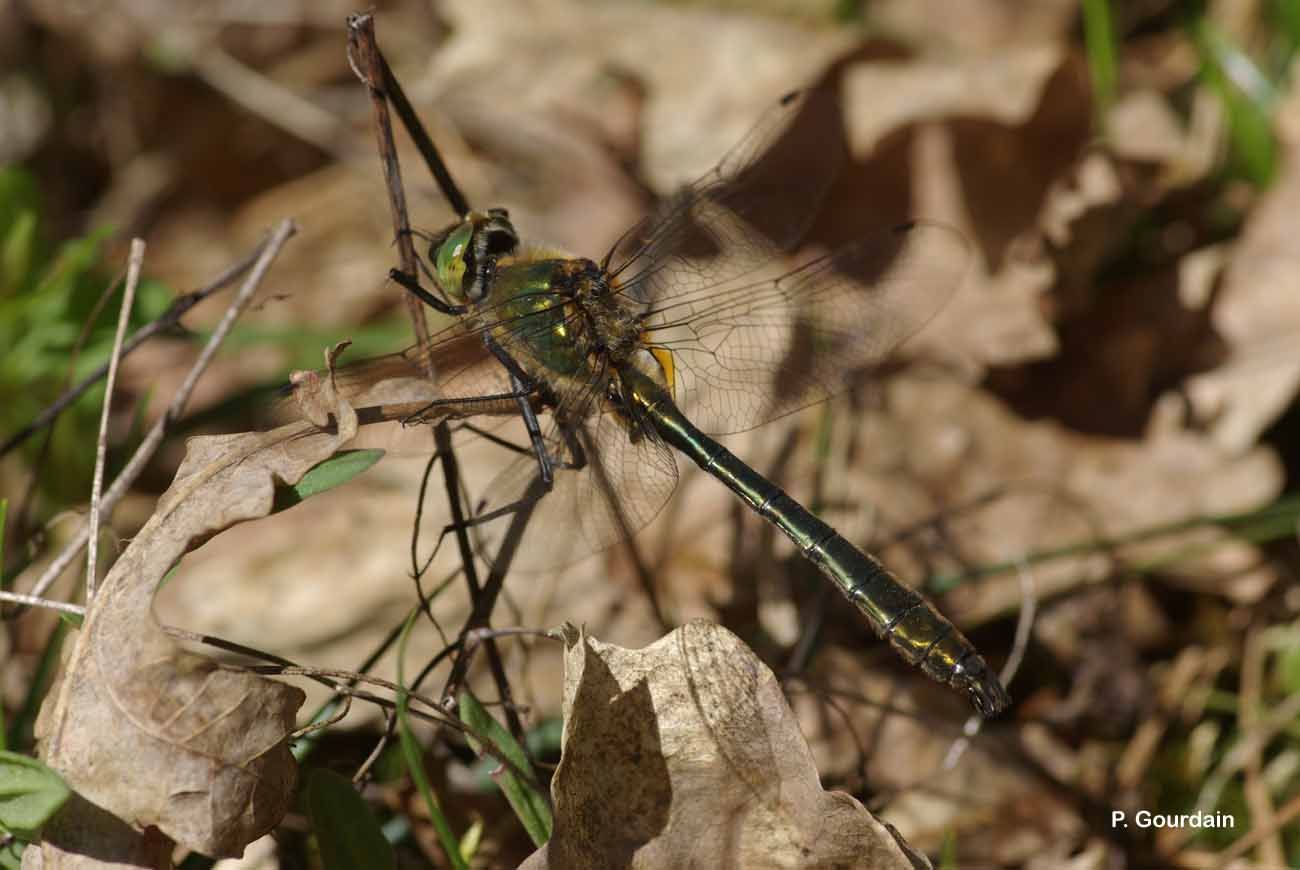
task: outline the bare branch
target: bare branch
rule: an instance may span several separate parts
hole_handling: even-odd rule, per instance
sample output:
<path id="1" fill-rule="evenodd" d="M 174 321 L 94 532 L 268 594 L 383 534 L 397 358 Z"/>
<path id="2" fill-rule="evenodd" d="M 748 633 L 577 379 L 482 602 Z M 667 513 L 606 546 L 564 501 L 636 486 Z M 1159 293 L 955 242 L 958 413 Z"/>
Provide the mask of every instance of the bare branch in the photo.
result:
<path id="1" fill-rule="evenodd" d="M 87 553 L 86 598 L 88 602 L 93 599 L 96 586 L 96 565 L 99 527 L 101 519 L 101 491 L 106 453 L 107 431 L 117 372 L 126 330 L 139 281 L 145 250 L 145 242 L 136 237 L 131 244 L 124 293 L 110 359 L 96 449 L 96 460 L 92 483 Z"/>
<path id="2" fill-rule="evenodd" d="M 252 269 L 167 409 L 150 430 L 128 463 L 101 500 L 101 509 L 109 512 L 135 481 L 158 448 L 168 430 L 181 416 L 198 379 L 207 368 L 238 317 L 248 305 L 270 266 L 283 246 L 296 230 L 294 223 L 286 219 L 280 223 L 261 247 Z M 89 524 L 82 526 L 62 552 L 50 564 L 33 587 L 32 594 L 40 596 L 81 552 L 88 540 Z"/>

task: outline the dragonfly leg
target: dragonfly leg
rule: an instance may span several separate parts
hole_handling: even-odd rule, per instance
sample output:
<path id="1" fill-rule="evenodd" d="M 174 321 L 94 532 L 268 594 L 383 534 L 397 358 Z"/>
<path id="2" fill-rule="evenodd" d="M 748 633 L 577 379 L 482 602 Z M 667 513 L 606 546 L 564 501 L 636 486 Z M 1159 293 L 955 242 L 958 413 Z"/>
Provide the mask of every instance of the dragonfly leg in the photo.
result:
<path id="1" fill-rule="evenodd" d="M 515 513 L 534 503 L 549 491 L 549 488 L 538 491 L 535 495 L 526 495 L 502 506 L 485 513 L 482 512 L 484 505 L 481 501 L 475 508 L 475 515 L 461 524 L 466 529 Z M 566 446 L 572 455 L 557 460 L 549 459 L 552 466 L 565 470 L 583 470 L 588 462 L 586 452 L 570 430 L 562 427 Z M 483 437 L 487 438 L 497 445 L 520 454 L 528 454 L 534 452 L 531 448 L 516 444 L 466 422 L 463 427 Z M 457 530 L 457 524 L 450 524 L 442 530 L 441 537 Z M 534 491 L 531 486 L 527 492 Z"/>
<path id="2" fill-rule="evenodd" d="M 504 449 L 520 455 L 532 455 L 533 451 L 531 444 L 527 446 L 520 445 L 487 430 L 467 422 L 461 422 L 456 426 L 456 431 L 467 431 Z"/>
<path id="3" fill-rule="evenodd" d="M 587 465 L 587 458 L 586 453 L 574 431 L 567 427 L 561 427 L 564 439 L 572 458 L 567 461 L 561 466 L 567 470 L 583 470 Z"/>
<path id="4" fill-rule="evenodd" d="M 457 431 L 463 430 L 513 453 L 521 455 L 534 455 L 532 444 L 522 445 L 511 441 L 487 430 L 467 422 L 461 421 L 457 427 Z M 585 455 L 578 451 L 574 460 L 557 461 L 556 457 L 551 457 L 551 467 L 562 470 L 582 470 L 586 465 Z"/>
<path id="5" fill-rule="evenodd" d="M 390 269 L 389 278 L 417 297 L 423 302 L 441 313 L 454 316 L 464 314 L 467 310 L 467 306 L 454 306 L 439 298 L 423 288 L 416 277 L 397 269 Z"/>
<path id="6" fill-rule="evenodd" d="M 533 393 L 532 389 L 524 391 L 513 390 L 508 392 L 476 396 L 460 397 L 451 397 L 432 400 L 421 409 L 402 419 L 402 425 L 410 425 L 425 422 L 430 411 L 438 407 L 470 405 L 530 397 Z"/>
<path id="7" fill-rule="evenodd" d="M 507 370 L 513 391 L 519 393 L 516 400 L 539 466 L 539 471 L 543 492 L 547 492 L 553 487 L 553 466 L 545 444 L 536 414 L 528 397 L 536 391 L 536 385 L 509 354 L 489 335 L 485 333 L 484 338 L 485 345 Z"/>
<path id="8" fill-rule="evenodd" d="M 553 483 L 553 469 L 551 459 L 547 451 L 538 420 L 531 404 L 526 397 L 533 390 L 529 387 L 528 392 L 516 399 L 538 463 L 541 483 L 544 492 L 551 490 Z M 512 387 L 519 391 L 525 388 L 519 376 L 512 371 L 510 375 Z"/>

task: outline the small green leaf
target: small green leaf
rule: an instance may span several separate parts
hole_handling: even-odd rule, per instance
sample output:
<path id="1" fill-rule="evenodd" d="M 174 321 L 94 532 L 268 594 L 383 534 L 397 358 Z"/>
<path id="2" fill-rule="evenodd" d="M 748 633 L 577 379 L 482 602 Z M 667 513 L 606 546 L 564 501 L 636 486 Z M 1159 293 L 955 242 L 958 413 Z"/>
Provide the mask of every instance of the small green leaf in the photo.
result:
<path id="1" fill-rule="evenodd" d="M 37 262 L 41 259 L 38 232 L 41 200 L 34 177 L 27 171 L 15 166 L 0 166 L 0 298 L 19 293 L 31 285 Z"/>
<path id="2" fill-rule="evenodd" d="M 20 213 L 8 229 L 3 241 L 3 248 L 0 252 L 0 295 L 13 293 L 26 284 L 32 271 L 35 252 L 37 221 L 34 211 L 26 210 Z"/>
<path id="3" fill-rule="evenodd" d="M 59 810 L 71 793 L 68 787 L 56 773 L 38 760 L 22 755 L 5 751 L 0 753 L 0 828 L 12 833 L 21 839 L 34 840 L 39 834 L 40 828 Z"/>
<path id="4" fill-rule="evenodd" d="M 539 847 L 548 841 L 552 832 L 553 822 L 548 801 L 531 783 L 522 779 L 510 768 L 503 765 L 494 778 L 534 843 Z M 526 755 L 511 733 L 492 717 L 473 695 L 463 691 L 458 698 L 460 717 L 472 733 L 482 735 L 491 740 L 509 760 L 535 782 L 536 777 Z M 481 741 L 469 736 L 468 741 L 472 749 L 481 756 L 485 754 Z"/>
<path id="5" fill-rule="evenodd" d="M 143 58 L 153 71 L 163 75 L 180 75 L 191 70 L 194 65 L 193 51 L 185 41 L 167 36 L 170 31 L 163 31 L 161 35 L 156 36 L 144 44 L 142 54 Z"/>
<path id="6" fill-rule="evenodd" d="M 0 870 L 20 870 L 22 861 L 22 854 L 27 847 L 27 843 L 14 839 L 0 847 Z"/>
<path id="7" fill-rule="evenodd" d="M 832 13 L 835 21 L 841 24 L 853 24 L 860 23 L 864 17 L 866 0 L 835 0 Z"/>
<path id="8" fill-rule="evenodd" d="M 384 837 L 379 823 L 350 780 L 330 771 L 317 768 L 309 772 L 306 790 L 307 805 L 322 861 L 326 870 L 387 870 L 397 867 L 391 844 Z"/>
<path id="9" fill-rule="evenodd" d="M 481 843 L 484 827 L 483 823 L 480 819 L 473 822 L 461 838 L 459 848 L 462 859 L 468 863 L 472 861 Z"/>
<path id="10" fill-rule="evenodd" d="M 1276 673 L 1283 692 L 1289 694 L 1300 691 L 1300 645 L 1295 645 L 1283 650 L 1278 657 L 1276 667 Z"/>
<path id="11" fill-rule="evenodd" d="M 363 449 L 342 451 L 314 466 L 294 485 L 277 489 L 273 512 L 282 511 L 299 503 L 308 498 L 343 484 L 367 470 L 383 457 L 385 451 L 378 449 Z"/>

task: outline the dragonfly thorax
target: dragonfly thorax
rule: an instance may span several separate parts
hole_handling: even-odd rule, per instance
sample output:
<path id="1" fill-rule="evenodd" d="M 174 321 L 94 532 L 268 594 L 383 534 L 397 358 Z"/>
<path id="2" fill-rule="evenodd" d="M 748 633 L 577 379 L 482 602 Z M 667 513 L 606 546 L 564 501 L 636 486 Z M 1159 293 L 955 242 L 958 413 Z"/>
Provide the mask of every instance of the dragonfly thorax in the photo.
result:
<path id="1" fill-rule="evenodd" d="M 591 334 L 597 338 L 591 350 L 605 356 L 608 361 L 617 365 L 629 362 L 634 354 L 642 347 L 642 325 L 639 311 L 629 304 L 625 296 L 612 291 L 607 276 L 593 263 L 588 262 L 596 271 L 595 279 L 587 282 L 582 293 L 575 300 L 587 321 Z"/>

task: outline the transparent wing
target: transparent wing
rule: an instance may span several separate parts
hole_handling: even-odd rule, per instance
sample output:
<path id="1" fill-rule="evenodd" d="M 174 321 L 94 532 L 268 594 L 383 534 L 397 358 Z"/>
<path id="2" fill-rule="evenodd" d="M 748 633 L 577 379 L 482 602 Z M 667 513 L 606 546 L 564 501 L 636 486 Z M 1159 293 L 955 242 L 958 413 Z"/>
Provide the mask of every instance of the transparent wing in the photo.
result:
<path id="1" fill-rule="evenodd" d="M 767 111 L 751 131 L 708 172 L 667 200 L 653 215 L 631 228 L 606 256 L 604 266 L 626 295 L 648 305 L 690 289 L 700 290 L 750 271 L 793 249 L 803 237 L 844 160 L 840 116 L 833 98 L 822 91 L 793 92 Z"/>
<path id="2" fill-rule="evenodd" d="M 547 438 L 550 454 L 564 460 L 556 467 L 552 491 L 539 501 L 527 525 L 510 567 L 518 570 L 535 571 L 559 568 L 607 548 L 642 529 L 660 512 L 675 488 L 678 476 L 674 453 L 655 436 L 639 432 L 634 438 L 615 416 L 607 413 L 581 420 L 566 429 L 555 424 Z M 479 515 L 507 509 L 505 514 L 475 527 L 476 550 L 488 559 L 498 556 L 515 513 L 509 510 L 526 498 L 537 475 L 537 463 L 531 455 L 520 455 L 490 483 L 474 508 Z"/>
<path id="3" fill-rule="evenodd" d="M 968 243 L 957 230 L 936 224 L 914 222 L 789 269 L 786 261 L 774 261 L 731 280 L 665 295 L 644 314 L 647 342 L 671 352 L 675 367 L 674 397 L 685 413 L 706 433 L 723 434 L 746 430 L 837 393 L 856 370 L 876 362 L 917 331 L 941 309 L 959 285 L 971 259 Z"/>
<path id="4" fill-rule="evenodd" d="M 503 396 L 513 391 L 508 371 L 486 346 L 483 333 L 501 327 L 503 336 L 499 342 L 526 371 L 545 371 L 545 362 L 536 356 L 537 332 L 545 332 L 551 325 L 524 318 L 494 320 L 494 314 L 501 306 L 482 306 L 477 313 L 479 327 L 465 321 L 455 322 L 434 333 L 424 345 L 413 345 L 400 352 L 343 365 L 335 374 L 335 383 L 341 395 L 354 403 L 399 405 L 404 414 L 432 420 L 444 417 L 518 412 L 512 400 L 483 404 L 484 397 Z M 418 415 L 419 403 L 440 403 L 426 415 Z M 554 300 L 556 306 L 562 309 L 566 299 L 554 294 L 539 294 Z"/>
<path id="5" fill-rule="evenodd" d="M 635 226 L 604 260 L 615 288 L 642 317 L 646 342 L 671 352 L 674 362 L 674 397 L 685 413 L 707 432 L 721 434 L 749 428 L 837 392 L 854 369 L 880 358 L 937 312 L 957 285 L 968 258 L 966 243 L 957 231 L 934 225 L 912 225 L 791 268 L 787 256 L 804 234 L 842 160 L 837 110 L 826 95 L 804 94 L 782 100 L 714 169 L 668 201 L 657 215 Z M 514 402 L 472 404 L 471 399 L 510 393 L 509 373 L 482 343 L 489 330 L 524 371 L 546 373 L 547 452 L 556 462 L 555 484 L 530 521 L 520 554 L 525 566 L 555 566 L 603 548 L 646 525 L 668 499 L 678 477 L 673 453 L 652 433 L 631 431 L 613 414 L 601 413 L 610 374 L 596 369 L 572 379 L 555 378 L 542 354 L 555 329 L 547 317 L 495 320 L 493 308 L 479 308 L 473 326 L 461 321 L 440 332 L 425 346 L 343 371 L 339 379 L 346 396 L 353 385 L 373 384 L 376 378 L 423 379 L 431 399 L 461 399 L 446 411 L 461 416 L 484 412 L 516 417 Z M 525 451 L 483 489 L 482 511 L 502 511 L 526 496 L 537 474 L 536 457 Z M 476 529 L 482 553 L 494 553 L 511 521 L 509 513 Z M 542 292 L 562 310 L 567 298 Z"/>
<path id="6" fill-rule="evenodd" d="M 789 254 L 801 239 L 842 161 L 840 118 L 831 96 L 811 91 L 782 100 L 710 172 L 672 197 L 656 215 L 631 230 L 606 258 L 619 292 L 641 309 L 646 342 L 674 353 L 675 399 L 685 414 L 710 435 L 746 430 L 836 393 L 855 370 L 878 360 L 928 321 L 957 289 L 970 257 L 964 238 L 956 230 L 928 223 L 878 231 L 874 236 L 792 269 Z"/>

